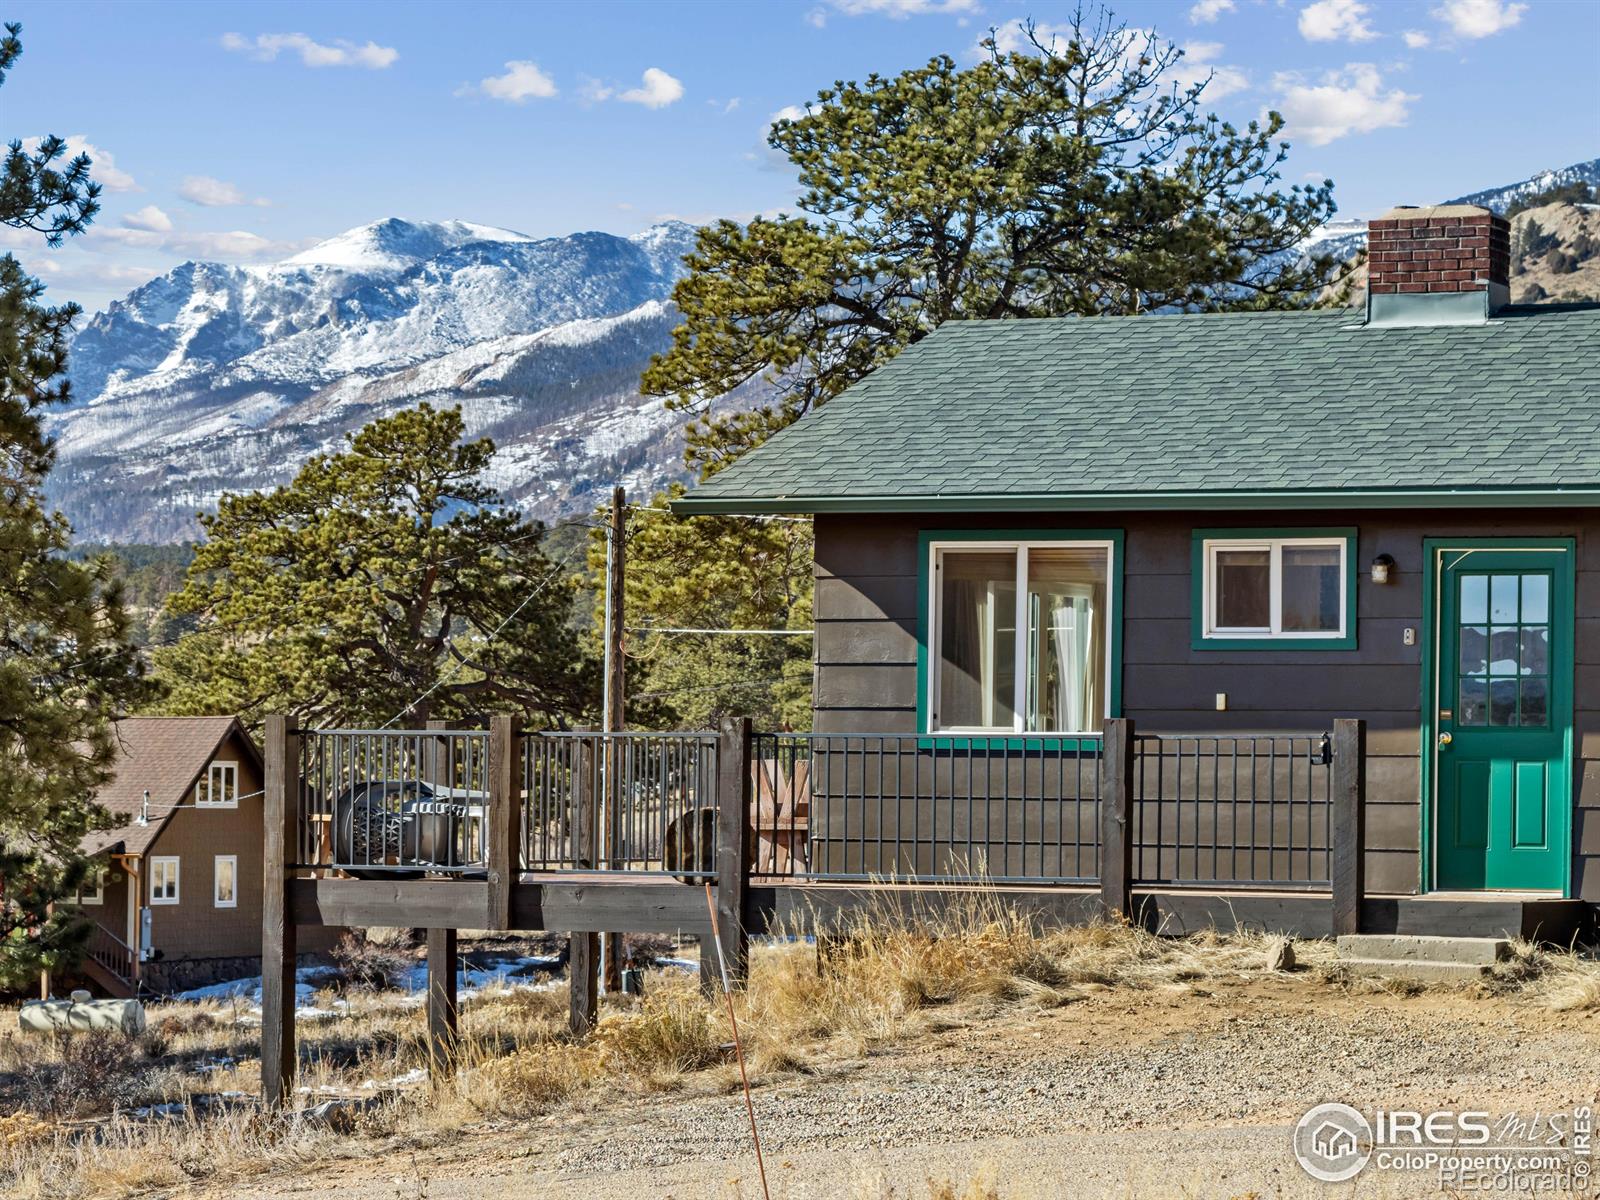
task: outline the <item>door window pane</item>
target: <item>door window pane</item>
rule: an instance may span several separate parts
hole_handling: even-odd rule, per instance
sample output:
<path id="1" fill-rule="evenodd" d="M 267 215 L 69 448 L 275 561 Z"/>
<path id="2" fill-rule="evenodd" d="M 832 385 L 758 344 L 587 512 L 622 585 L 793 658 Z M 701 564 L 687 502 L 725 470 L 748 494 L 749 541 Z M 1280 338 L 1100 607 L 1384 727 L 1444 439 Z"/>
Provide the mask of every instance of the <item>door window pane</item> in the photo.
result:
<path id="1" fill-rule="evenodd" d="M 1520 631 L 1516 626 L 1502 627 L 1491 627 L 1489 645 L 1489 672 L 1496 675 L 1514 675 L 1519 673 L 1520 643 Z"/>
<path id="2" fill-rule="evenodd" d="M 1286 631 L 1307 632 L 1337 631 L 1339 627 L 1340 603 L 1340 548 L 1330 546 L 1285 546 L 1282 550 L 1282 629 Z"/>
<path id="3" fill-rule="evenodd" d="M 1215 585 L 1216 627 L 1224 629 L 1268 629 L 1270 625 L 1270 549 L 1256 549 L 1218 550 L 1215 555 Z"/>
<path id="4" fill-rule="evenodd" d="M 1531 678 L 1522 680 L 1520 716 L 1520 724 L 1524 726 L 1545 726 L 1548 721 L 1548 680 L 1543 678 Z"/>
<path id="5" fill-rule="evenodd" d="M 1013 727 L 1016 675 L 1016 551 L 984 552 L 946 552 L 941 556 L 939 693 L 936 720 L 940 727 L 973 728 Z"/>
<path id="6" fill-rule="evenodd" d="M 1024 728 L 1031 732 L 1093 732 L 1102 729 L 1107 635 L 1106 602 L 1108 551 L 1098 548 L 1031 548 L 1028 555 L 1028 591 L 1027 718 Z"/>
<path id="7" fill-rule="evenodd" d="M 1488 622 L 1488 577 L 1480 575 L 1465 575 L 1460 578 L 1460 606 L 1459 619 L 1462 623 L 1483 624 Z"/>
<path id="8" fill-rule="evenodd" d="M 1464 677 L 1460 679 L 1459 690 L 1460 694 L 1457 718 L 1457 723 L 1463 725 L 1483 725 L 1487 723 L 1488 684 L 1486 679 L 1479 677 Z"/>
<path id="9" fill-rule="evenodd" d="M 1460 671 L 1464 674 L 1484 674 L 1487 670 L 1487 658 L 1489 646 L 1489 629 L 1484 626 L 1462 626 L 1460 630 Z"/>
<path id="10" fill-rule="evenodd" d="M 1490 679 L 1489 725 L 1494 726 L 1511 726 L 1517 723 L 1517 700 L 1518 688 L 1516 679 L 1497 679 Z"/>
<path id="11" fill-rule="evenodd" d="M 1509 623 L 1518 621 L 1518 591 L 1519 577 L 1515 575 L 1493 575 L 1490 581 L 1490 620 L 1495 623 Z"/>
<path id="12" fill-rule="evenodd" d="M 1548 628 L 1544 626 L 1531 626 L 1522 628 L 1521 637 L 1521 673 L 1525 675 L 1547 675 L 1549 663 L 1548 648 Z"/>
<path id="13" fill-rule="evenodd" d="M 1547 622 L 1549 618 L 1549 576 L 1545 574 L 1529 574 L 1522 577 L 1522 606 L 1520 618 L 1525 623 L 1540 623 Z"/>

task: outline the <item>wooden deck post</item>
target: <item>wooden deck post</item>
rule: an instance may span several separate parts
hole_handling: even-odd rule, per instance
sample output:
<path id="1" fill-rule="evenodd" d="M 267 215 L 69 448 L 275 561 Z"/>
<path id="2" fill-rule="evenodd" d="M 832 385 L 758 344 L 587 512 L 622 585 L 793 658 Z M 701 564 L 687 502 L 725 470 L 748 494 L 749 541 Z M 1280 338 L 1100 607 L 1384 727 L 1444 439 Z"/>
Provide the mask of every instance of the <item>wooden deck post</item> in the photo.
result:
<path id="1" fill-rule="evenodd" d="M 430 928 L 427 933 L 427 1022 L 430 1078 L 441 1080 L 453 1070 L 458 1046 L 458 935 L 456 929 Z"/>
<path id="2" fill-rule="evenodd" d="M 1134 723 L 1130 718 L 1113 718 L 1106 721 L 1103 736 L 1103 780 L 1101 802 L 1100 884 L 1102 905 L 1107 914 L 1129 920 L 1133 918 L 1132 887 L 1134 856 L 1132 813 L 1136 791 Z"/>
<path id="3" fill-rule="evenodd" d="M 287 903 L 288 864 L 296 858 L 298 803 L 300 787 L 298 737 L 283 714 L 266 716 L 264 735 L 264 816 L 261 1070 L 263 1103 L 269 1108 L 280 1108 L 292 1093 L 296 1068 L 295 1011 L 296 926 L 289 919 Z"/>
<path id="4" fill-rule="evenodd" d="M 1360 933 L 1364 893 L 1366 722 L 1359 719 L 1339 719 L 1334 722 L 1332 753 L 1332 842 L 1330 858 L 1330 882 L 1332 894 L 1332 931 L 1334 935 Z"/>
<path id="5" fill-rule="evenodd" d="M 725 718 L 719 727 L 716 796 L 716 827 L 717 831 L 715 904 L 720 938 L 715 946 L 710 935 L 703 939 L 701 949 L 701 985 L 708 995 L 721 991 L 718 951 L 733 985 L 742 986 L 748 977 L 748 938 L 746 922 L 745 898 L 749 867 L 752 721 L 747 718 Z"/>
<path id="6" fill-rule="evenodd" d="M 512 889 L 520 873 L 520 789 L 521 747 L 515 719 L 510 713 L 491 716 L 489 735 L 487 828 L 484 833 L 487 871 L 487 911 L 485 928 L 492 930 L 509 929 Z"/>
<path id="7" fill-rule="evenodd" d="M 574 931 L 569 934 L 569 1027 L 574 1036 L 584 1036 L 593 1030 L 598 1019 L 599 961 L 599 932 Z M 580 869 L 593 869 L 596 861 L 596 826 L 599 800 L 594 739 L 579 737 L 572 786 L 572 831 L 575 865 Z"/>

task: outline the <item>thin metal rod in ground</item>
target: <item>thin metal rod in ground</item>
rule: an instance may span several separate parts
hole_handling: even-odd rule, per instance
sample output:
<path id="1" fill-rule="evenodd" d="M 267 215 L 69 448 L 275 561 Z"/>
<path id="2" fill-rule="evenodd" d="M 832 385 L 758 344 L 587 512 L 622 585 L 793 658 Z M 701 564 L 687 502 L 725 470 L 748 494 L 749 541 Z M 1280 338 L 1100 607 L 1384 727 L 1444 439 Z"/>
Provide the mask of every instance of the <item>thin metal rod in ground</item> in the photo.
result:
<path id="1" fill-rule="evenodd" d="M 729 1017 L 755 1151 L 764 1200 L 770 1200 L 760 1141 L 733 1003 L 730 980 L 720 938 L 720 932 L 711 883 L 706 883 L 705 891 L 712 932 L 712 940 L 716 948 L 721 980 Z"/>

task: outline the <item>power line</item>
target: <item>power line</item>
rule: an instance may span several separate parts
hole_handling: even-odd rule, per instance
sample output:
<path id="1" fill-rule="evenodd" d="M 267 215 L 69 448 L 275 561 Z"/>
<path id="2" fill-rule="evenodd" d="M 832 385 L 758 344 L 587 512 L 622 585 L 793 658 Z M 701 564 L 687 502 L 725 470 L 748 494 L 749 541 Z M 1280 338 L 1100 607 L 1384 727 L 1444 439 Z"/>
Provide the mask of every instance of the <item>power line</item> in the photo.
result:
<path id="1" fill-rule="evenodd" d="M 485 644 L 491 643 L 532 600 L 541 593 L 548 584 L 558 576 L 579 547 L 575 546 L 569 550 L 550 572 L 545 575 L 534 588 L 484 639 Z M 421 694 L 381 725 L 379 729 L 386 729 L 455 677 L 466 664 L 465 659 L 459 659 L 454 667 Z"/>

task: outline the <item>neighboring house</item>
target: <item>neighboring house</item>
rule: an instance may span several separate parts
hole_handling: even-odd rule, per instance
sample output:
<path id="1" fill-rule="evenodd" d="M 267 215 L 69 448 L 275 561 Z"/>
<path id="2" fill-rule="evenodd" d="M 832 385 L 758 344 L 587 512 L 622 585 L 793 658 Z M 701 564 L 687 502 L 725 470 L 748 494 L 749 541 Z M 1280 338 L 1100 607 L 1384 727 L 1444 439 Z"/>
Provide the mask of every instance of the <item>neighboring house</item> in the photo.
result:
<path id="1" fill-rule="evenodd" d="M 1196 782 L 1177 747 L 1168 784 L 1201 801 L 1180 812 L 1175 855 L 1143 864 L 1141 879 L 1156 882 L 1318 881 L 1253 851 L 1257 844 L 1326 849 L 1325 835 L 1232 815 L 1215 738 L 1250 731 L 1320 733 L 1345 716 L 1367 720 L 1366 884 L 1370 893 L 1432 896 L 1512 892 L 1600 902 L 1600 305 L 1508 306 L 1508 227 L 1485 208 L 1397 209 L 1371 224 L 1371 286 L 1367 309 L 949 323 L 676 503 L 681 514 L 814 513 L 816 541 L 814 722 L 818 733 L 916 735 L 934 762 L 916 785 L 856 815 L 864 871 L 886 869 L 869 839 L 903 837 L 908 820 L 987 846 L 992 860 L 1007 837 L 934 798 L 972 788 L 946 760 L 977 749 L 1022 761 L 1092 747 L 1107 717 L 1131 717 L 1137 735 L 1194 733 Z M 1027 839 L 1063 839 L 1027 807 L 1014 807 Z M 826 842 L 829 821 L 819 783 L 810 818 L 814 845 Z M 1022 876 L 1052 876 L 1051 858 L 1022 854 Z M 1260 806 L 1270 823 L 1300 811 L 1276 797 Z M 1253 871 L 1227 865 L 1242 840 L 1251 840 Z"/>
<path id="2" fill-rule="evenodd" d="M 85 847 L 106 858 L 100 886 L 81 895 L 81 909 L 97 923 L 83 969 L 92 982 L 113 995 L 171 991 L 259 973 L 262 929 L 263 782 L 261 753 L 235 717 L 129 717 L 115 723 L 119 753 L 112 778 L 95 798 L 120 821 L 116 828 L 91 835 Z"/>

